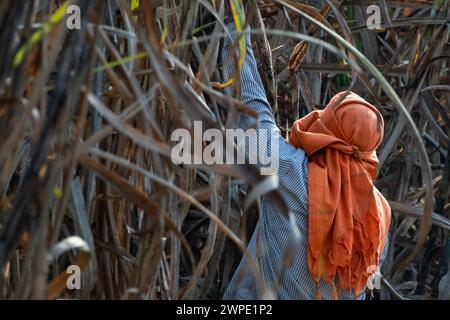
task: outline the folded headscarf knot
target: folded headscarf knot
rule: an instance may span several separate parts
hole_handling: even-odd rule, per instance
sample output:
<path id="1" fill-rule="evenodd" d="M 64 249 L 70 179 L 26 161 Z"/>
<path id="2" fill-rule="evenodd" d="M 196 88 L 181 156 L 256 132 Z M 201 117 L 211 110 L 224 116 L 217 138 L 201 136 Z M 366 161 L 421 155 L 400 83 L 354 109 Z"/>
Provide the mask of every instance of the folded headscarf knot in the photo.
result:
<path id="1" fill-rule="evenodd" d="M 355 159 L 360 160 L 361 160 L 361 154 L 359 148 L 353 145 L 351 146 L 353 151 L 352 155 L 353 155 Z"/>
<path id="2" fill-rule="evenodd" d="M 308 266 L 317 284 L 322 279 L 331 283 L 338 283 L 339 288 L 352 291 L 357 295 L 361 294 L 370 275 L 366 272 L 379 262 L 379 258 L 383 249 L 390 223 L 390 209 L 386 200 L 373 184 L 377 173 L 378 159 L 375 151 L 382 141 L 384 128 L 383 118 L 375 107 L 354 93 L 342 92 L 332 98 L 325 110 L 315 111 L 295 122 L 290 135 L 290 143 L 295 146 L 304 150 L 308 156 Z"/>

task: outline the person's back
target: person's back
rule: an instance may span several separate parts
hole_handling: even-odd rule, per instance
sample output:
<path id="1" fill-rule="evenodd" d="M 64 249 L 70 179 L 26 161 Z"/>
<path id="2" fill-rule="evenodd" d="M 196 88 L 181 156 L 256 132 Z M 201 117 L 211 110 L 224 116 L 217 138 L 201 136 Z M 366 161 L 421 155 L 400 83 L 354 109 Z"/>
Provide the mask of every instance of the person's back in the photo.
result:
<path id="1" fill-rule="evenodd" d="M 294 149 L 289 151 L 292 156 L 290 164 L 286 161 L 286 169 L 280 168 L 283 173 L 279 175 L 280 183 L 278 191 L 287 205 L 289 210 L 295 218 L 296 226 L 292 226 L 291 222 L 279 208 L 263 198 L 261 205 L 261 215 L 249 244 L 248 249 L 257 262 L 257 240 L 259 236 L 261 247 L 260 256 L 265 285 L 270 287 L 273 295 L 267 298 L 277 298 L 283 300 L 297 299 L 302 300 L 316 299 L 317 291 L 317 286 L 308 268 L 308 225 L 307 164 L 307 158 L 303 150 L 294 148 L 290 145 L 286 145 L 286 149 Z M 254 300 L 263 298 L 262 293 L 258 291 L 256 279 L 253 275 L 245 256 L 241 261 L 224 295 L 223 299 Z M 333 291 L 331 285 L 323 281 L 320 283 L 321 299 L 333 299 Z M 292 228 L 298 228 L 296 248 L 294 252 L 289 252 L 291 238 L 295 232 Z M 348 292 L 343 292 L 339 295 L 339 299 L 355 299 L 355 295 Z M 286 265 L 288 259 L 293 257 L 295 256 L 290 267 Z M 277 282 L 283 282 L 281 288 Z M 290 256 L 285 256 L 286 252 Z"/>
<path id="2" fill-rule="evenodd" d="M 277 174 L 279 181 L 279 192 L 283 199 L 292 218 L 289 218 L 282 208 L 263 198 L 261 205 L 261 214 L 257 225 L 248 247 L 249 251 L 260 267 L 264 285 L 269 290 L 264 293 L 259 290 L 257 278 L 249 267 L 248 258 L 244 257 L 240 263 L 224 295 L 223 299 L 255 299 L 268 298 L 291 299 L 316 299 L 320 292 L 320 298 L 325 299 L 336 298 L 336 292 L 339 299 L 349 299 L 362 298 L 365 294 L 355 297 L 354 290 L 338 290 L 330 283 L 323 280 L 317 281 L 309 269 L 308 262 L 309 234 L 308 224 L 309 220 L 308 185 L 308 158 L 303 149 L 288 142 L 280 135 L 265 94 L 250 44 L 250 37 L 247 35 L 247 56 L 241 71 L 241 101 L 258 113 L 258 123 L 253 117 L 245 117 L 241 120 L 240 127 L 245 129 L 256 125 L 259 132 L 263 131 L 274 132 L 277 140 L 275 144 L 269 139 L 266 148 L 272 152 L 275 147 L 279 157 Z M 230 42 L 226 39 L 222 55 L 224 63 L 224 77 L 228 79 L 233 76 L 234 69 L 231 58 L 230 49 Z M 230 25 L 229 29 L 235 41 L 237 37 L 234 25 Z M 257 152 L 266 152 L 264 149 Z"/>

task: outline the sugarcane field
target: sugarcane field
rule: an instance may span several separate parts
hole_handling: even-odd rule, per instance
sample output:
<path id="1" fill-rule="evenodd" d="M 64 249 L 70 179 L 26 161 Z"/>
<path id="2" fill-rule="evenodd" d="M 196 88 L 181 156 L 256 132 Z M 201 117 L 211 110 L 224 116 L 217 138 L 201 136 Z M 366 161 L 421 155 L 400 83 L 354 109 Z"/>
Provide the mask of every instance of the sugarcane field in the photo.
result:
<path id="1" fill-rule="evenodd" d="M 282 306 L 269 301 L 287 300 L 450 300 L 450 0 L 100 0 L 1 0 L 0 5 L 0 300 L 132 300 L 173 301 L 173 316 L 207 318 L 222 315 L 280 315 Z M 220 305 L 187 303 L 191 301 L 222 301 Z"/>

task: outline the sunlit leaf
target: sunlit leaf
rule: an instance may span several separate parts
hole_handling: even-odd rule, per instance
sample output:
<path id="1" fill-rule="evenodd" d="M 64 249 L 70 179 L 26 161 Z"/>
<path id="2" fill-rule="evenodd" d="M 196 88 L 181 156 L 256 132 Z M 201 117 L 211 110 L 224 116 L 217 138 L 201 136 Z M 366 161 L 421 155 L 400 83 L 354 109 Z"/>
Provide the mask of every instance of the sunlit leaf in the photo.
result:
<path id="1" fill-rule="evenodd" d="M 58 25 L 65 16 L 69 3 L 67 0 L 50 18 L 48 22 L 46 22 L 42 28 L 34 32 L 29 40 L 18 50 L 16 54 L 13 62 L 13 66 L 16 67 L 21 64 L 26 55 L 33 49 L 36 44 L 40 42 L 43 36 L 46 35 L 52 31 L 56 25 Z"/>

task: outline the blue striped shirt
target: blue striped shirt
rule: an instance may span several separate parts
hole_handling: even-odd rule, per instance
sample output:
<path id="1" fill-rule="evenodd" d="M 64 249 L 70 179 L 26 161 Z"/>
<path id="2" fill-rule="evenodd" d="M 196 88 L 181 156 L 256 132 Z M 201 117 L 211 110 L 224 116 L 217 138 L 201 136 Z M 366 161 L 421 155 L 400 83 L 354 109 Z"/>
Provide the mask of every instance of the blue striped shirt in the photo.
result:
<path id="1" fill-rule="evenodd" d="M 265 297 L 283 299 L 316 299 L 317 285 L 309 271 L 307 259 L 308 237 L 308 176 L 307 165 L 308 161 L 304 151 L 291 145 L 280 134 L 279 138 L 279 166 L 278 170 L 279 182 L 279 191 L 289 210 L 295 218 L 295 222 L 299 232 L 298 244 L 293 252 L 288 253 L 293 256 L 293 261 L 287 269 L 285 265 L 287 251 L 293 228 L 289 220 L 283 213 L 280 208 L 263 198 L 261 205 L 261 212 L 256 228 L 247 249 L 258 263 L 263 276 L 265 286 L 273 294 Z M 258 122 L 254 117 L 243 116 L 240 123 L 240 128 L 245 129 L 256 126 L 257 131 L 262 129 L 279 131 L 266 96 L 251 46 L 250 35 L 247 34 L 247 55 L 240 74 L 241 84 L 241 101 L 258 113 Z M 224 294 L 224 299 L 237 299 L 254 300 L 263 298 L 263 293 L 258 290 L 256 279 L 248 265 L 247 258 L 243 257 Z M 234 71 L 231 53 L 230 40 L 226 39 L 222 54 L 224 79 L 228 79 L 233 76 Z M 332 286 L 322 280 L 319 286 L 322 299 L 332 299 Z M 340 291 L 338 299 L 355 299 L 354 293 Z M 238 38 L 234 25 L 228 25 L 234 44 Z M 226 89 L 226 93 L 231 95 L 230 89 Z M 261 248 L 257 256 L 257 245 Z M 271 141 L 266 147 L 271 148 Z M 363 299 L 364 295 L 357 298 Z"/>

